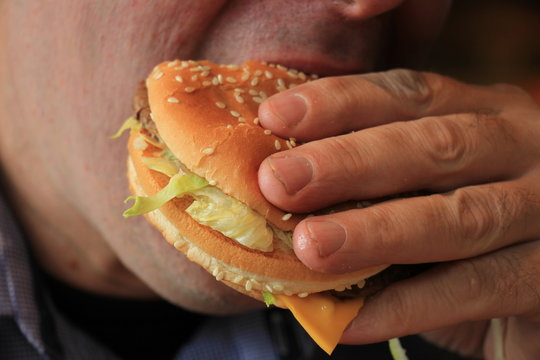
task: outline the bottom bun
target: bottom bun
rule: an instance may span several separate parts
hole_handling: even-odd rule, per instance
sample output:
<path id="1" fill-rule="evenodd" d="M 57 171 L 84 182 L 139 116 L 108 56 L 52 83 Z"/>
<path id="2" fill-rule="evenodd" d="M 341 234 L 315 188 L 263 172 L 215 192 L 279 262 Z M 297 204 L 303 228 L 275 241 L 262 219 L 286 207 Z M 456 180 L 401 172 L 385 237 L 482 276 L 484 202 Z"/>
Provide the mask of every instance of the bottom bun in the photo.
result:
<path id="1" fill-rule="evenodd" d="M 275 294 L 295 295 L 304 296 L 308 294 L 330 290 L 342 290 L 354 285 L 362 286 L 366 279 L 383 270 L 387 266 L 378 266 L 347 274 L 328 274 L 315 272 L 306 267 L 295 255 L 293 251 L 282 244 L 280 240 L 274 239 L 274 251 L 268 253 L 250 249 L 214 230 L 197 222 L 184 211 L 193 200 L 188 196 L 171 200 L 160 208 L 144 215 L 163 235 L 169 244 L 186 255 L 190 260 L 200 265 L 217 279 L 238 291 L 255 298 L 261 300 L 263 291 Z M 149 144 L 143 149 L 134 145 L 139 133 L 134 131 L 129 140 L 128 178 L 131 190 L 135 195 L 142 196 L 154 195 L 168 183 L 168 177 L 145 166 L 140 159 L 144 156 L 154 157 L 158 149 Z"/>

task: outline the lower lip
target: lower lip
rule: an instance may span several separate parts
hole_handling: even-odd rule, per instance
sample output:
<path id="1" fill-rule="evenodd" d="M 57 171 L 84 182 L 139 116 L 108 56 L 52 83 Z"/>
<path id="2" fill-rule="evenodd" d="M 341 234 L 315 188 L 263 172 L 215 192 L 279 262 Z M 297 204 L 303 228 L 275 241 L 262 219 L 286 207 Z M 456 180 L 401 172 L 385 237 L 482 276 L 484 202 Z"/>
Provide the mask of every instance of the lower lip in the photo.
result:
<path id="1" fill-rule="evenodd" d="M 266 61 L 272 63 L 279 64 L 289 68 L 299 70 L 307 73 L 320 75 L 321 76 L 331 76 L 366 72 L 366 69 L 363 68 L 362 64 L 355 64 L 355 66 L 351 66 L 324 57 L 294 57 L 290 57 L 277 59 L 267 58 L 261 58 L 255 60 Z"/>

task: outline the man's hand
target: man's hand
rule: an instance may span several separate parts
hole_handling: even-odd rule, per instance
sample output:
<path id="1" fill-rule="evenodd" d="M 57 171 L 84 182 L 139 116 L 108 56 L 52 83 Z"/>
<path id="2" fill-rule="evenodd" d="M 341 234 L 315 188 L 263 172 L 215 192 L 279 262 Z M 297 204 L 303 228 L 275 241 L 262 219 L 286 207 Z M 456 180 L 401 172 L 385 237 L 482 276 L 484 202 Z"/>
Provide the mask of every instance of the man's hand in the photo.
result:
<path id="1" fill-rule="evenodd" d="M 276 134 L 306 144 L 272 155 L 260 166 L 259 179 L 262 192 L 275 205 L 292 212 L 308 212 L 347 200 L 365 200 L 425 189 L 433 194 L 385 201 L 370 207 L 308 218 L 299 224 L 294 233 L 294 246 L 297 256 L 312 269 L 325 272 L 345 272 L 379 264 L 403 264 L 443 262 L 419 276 L 393 284 L 370 300 L 345 333 L 342 341 L 349 343 L 367 343 L 404 335 L 440 329 L 425 335 L 434 342 L 461 352 L 493 358 L 491 333 L 486 326 L 487 318 L 506 317 L 505 343 L 507 359 L 540 359 L 540 259 L 540 106 L 523 90 L 509 85 L 473 86 L 431 73 L 394 70 L 389 72 L 320 79 L 276 95 L 261 105 L 259 115 L 262 125 Z"/>

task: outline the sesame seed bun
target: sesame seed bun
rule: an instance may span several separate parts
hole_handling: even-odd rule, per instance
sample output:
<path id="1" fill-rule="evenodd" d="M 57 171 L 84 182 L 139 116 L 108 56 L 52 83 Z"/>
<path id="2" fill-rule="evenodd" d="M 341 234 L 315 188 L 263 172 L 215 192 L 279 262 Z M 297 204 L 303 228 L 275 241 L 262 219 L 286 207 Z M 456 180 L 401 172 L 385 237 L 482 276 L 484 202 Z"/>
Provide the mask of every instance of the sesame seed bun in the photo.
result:
<path id="1" fill-rule="evenodd" d="M 295 146 L 294 141 L 280 138 L 271 134 L 260 126 L 256 118 L 259 102 L 277 92 L 309 80 L 309 76 L 281 67 L 254 62 L 247 62 L 240 66 L 223 66 L 204 61 L 176 61 L 159 64 L 146 80 L 150 110 L 160 137 L 172 153 L 192 172 L 206 179 L 225 193 L 244 203 L 266 218 L 268 222 L 283 230 L 292 230 L 303 217 L 299 215 L 290 216 L 266 201 L 259 189 L 257 179 L 258 168 L 263 159 L 276 152 Z M 196 221 L 184 211 L 194 201 L 190 196 L 170 200 L 158 209 L 145 215 L 150 222 L 163 233 L 168 242 L 204 268 L 219 280 L 241 292 L 258 299 L 263 291 L 279 294 L 305 294 L 343 288 L 362 283 L 367 278 L 381 271 L 385 265 L 346 274 L 325 274 L 312 271 L 300 262 L 291 249 L 279 239 L 274 239 L 272 252 L 264 252 L 251 249 Z M 155 194 L 168 183 L 170 177 L 145 167 L 141 157 L 159 157 L 160 149 L 149 143 L 141 147 L 142 130 L 132 132 L 129 142 L 128 176 L 132 192 L 137 195 L 146 196 Z"/>

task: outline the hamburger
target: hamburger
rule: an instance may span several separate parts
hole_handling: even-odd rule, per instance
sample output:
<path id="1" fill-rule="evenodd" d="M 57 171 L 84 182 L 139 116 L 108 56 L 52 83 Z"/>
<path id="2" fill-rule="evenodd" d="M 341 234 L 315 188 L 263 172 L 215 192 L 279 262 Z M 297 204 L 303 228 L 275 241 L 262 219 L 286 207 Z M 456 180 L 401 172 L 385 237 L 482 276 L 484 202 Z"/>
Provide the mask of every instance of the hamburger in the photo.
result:
<path id="1" fill-rule="evenodd" d="M 259 166 L 264 159 L 274 153 L 298 146 L 295 139 L 282 139 L 260 126 L 257 116 L 259 104 L 273 94 L 316 79 L 315 75 L 310 75 L 278 65 L 252 61 L 239 65 L 219 65 L 204 61 L 186 61 L 174 60 L 157 65 L 137 90 L 134 101 L 135 115 L 126 121 L 116 136 L 131 128 L 128 144 L 128 177 L 132 196 L 126 200 L 135 202 L 124 213 L 125 217 L 143 214 L 163 235 L 169 244 L 205 269 L 218 280 L 244 294 L 273 305 L 289 309 L 315 341 L 330 355 L 348 324 L 357 314 L 365 298 L 395 278 L 394 267 L 378 266 L 343 274 L 329 274 L 312 271 L 299 261 L 292 248 L 292 230 L 307 215 L 287 213 L 269 203 L 259 190 L 257 176 Z M 355 203 L 343 206 L 359 207 L 364 204 Z"/>

